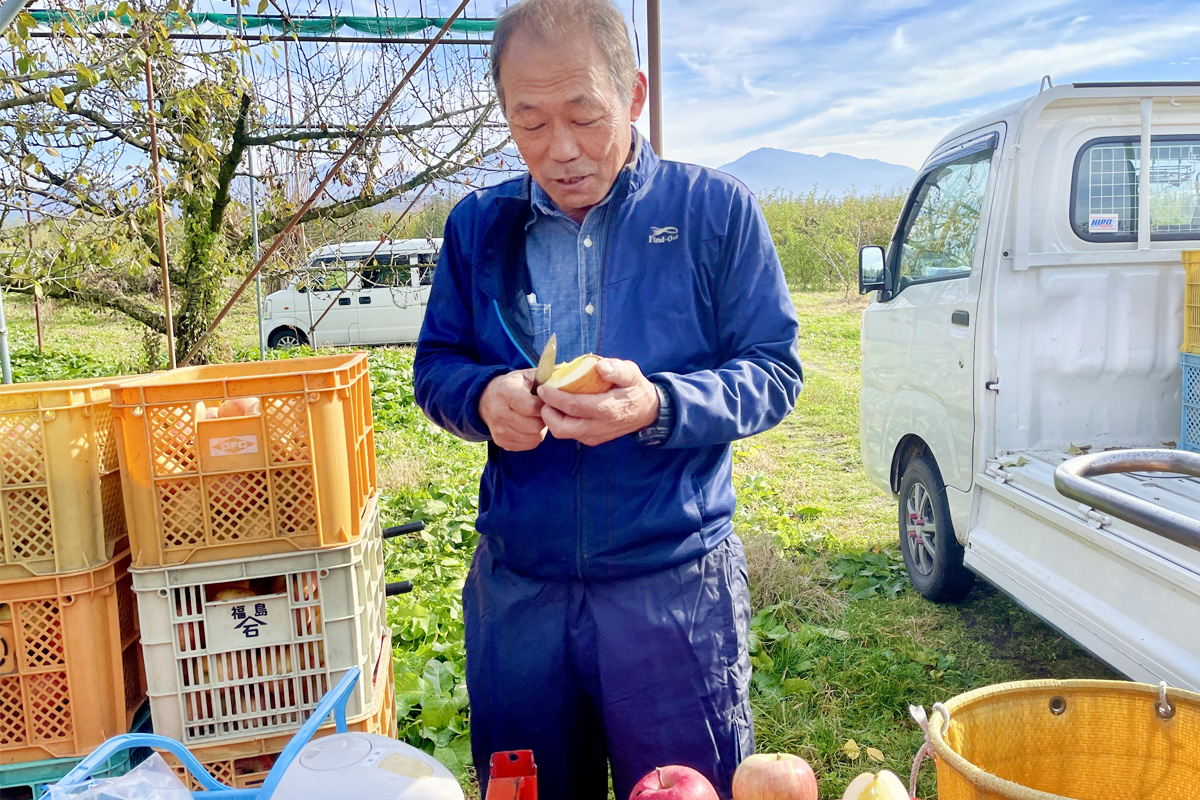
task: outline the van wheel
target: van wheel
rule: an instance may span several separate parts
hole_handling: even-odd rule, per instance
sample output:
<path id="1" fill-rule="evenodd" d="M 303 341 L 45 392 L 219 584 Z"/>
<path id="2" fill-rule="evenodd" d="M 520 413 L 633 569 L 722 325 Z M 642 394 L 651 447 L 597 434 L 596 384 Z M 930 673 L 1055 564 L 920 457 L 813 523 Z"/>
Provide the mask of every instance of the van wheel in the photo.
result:
<path id="1" fill-rule="evenodd" d="M 935 602 L 958 602 L 965 598 L 973 584 L 975 576 L 964 564 L 964 550 L 955 535 L 946 497 L 945 487 L 933 458 L 923 454 L 905 465 L 900 486 L 898 515 L 900 546 L 907 573 L 914 587 L 924 597 Z"/>
<path id="2" fill-rule="evenodd" d="M 293 328 L 282 328 L 272 332 L 268 342 L 269 348 L 290 348 L 302 345 L 307 344 L 307 339 L 304 334 Z"/>

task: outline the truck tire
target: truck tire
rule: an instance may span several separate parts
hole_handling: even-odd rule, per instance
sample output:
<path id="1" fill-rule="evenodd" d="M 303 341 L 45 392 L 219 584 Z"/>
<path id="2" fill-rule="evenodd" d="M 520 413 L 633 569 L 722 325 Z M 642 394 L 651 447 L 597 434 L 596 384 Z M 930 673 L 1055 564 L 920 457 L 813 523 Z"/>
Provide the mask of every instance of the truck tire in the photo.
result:
<path id="1" fill-rule="evenodd" d="M 925 598 L 938 603 L 959 602 L 967 596 L 974 582 L 975 575 L 964 566 L 964 550 L 955 535 L 947 501 L 945 487 L 933 457 L 926 454 L 911 460 L 904 468 L 900 485 L 898 511 L 900 547 L 908 576 L 915 589 Z"/>
<path id="2" fill-rule="evenodd" d="M 268 343 L 268 348 L 289 348 L 301 345 L 307 344 L 307 338 L 303 333 L 294 328 L 288 327 L 275 330 L 271 333 Z"/>

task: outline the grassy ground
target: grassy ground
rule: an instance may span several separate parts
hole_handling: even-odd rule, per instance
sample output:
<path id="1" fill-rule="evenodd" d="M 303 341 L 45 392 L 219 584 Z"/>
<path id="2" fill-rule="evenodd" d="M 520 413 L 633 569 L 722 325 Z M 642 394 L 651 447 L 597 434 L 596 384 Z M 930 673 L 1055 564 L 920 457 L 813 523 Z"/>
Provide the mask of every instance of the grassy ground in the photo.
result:
<path id="1" fill-rule="evenodd" d="M 938 607 L 923 600 L 908 587 L 896 549 L 895 502 L 865 481 L 857 441 L 858 335 L 862 302 L 836 294 L 795 294 L 801 326 L 799 346 L 805 366 L 805 387 L 795 412 L 776 429 L 735 445 L 735 478 L 740 504 L 736 526 L 747 546 L 754 606 L 752 653 L 755 666 L 753 700 L 759 750 L 794 752 L 810 760 L 821 780 L 822 797 L 839 797 L 848 780 L 862 770 L 888 767 L 905 777 L 922 737 L 906 716 L 908 703 L 928 705 L 974 687 L 1019 678 L 1107 676 L 1109 671 L 993 590 L 978 586 L 961 607 Z M 385 525 L 417 518 L 427 520 L 427 531 L 387 546 L 389 579 L 413 578 L 416 590 L 389 602 L 389 619 L 394 630 L 397 710 L 402 738 L 428 749 L 461 774 L 472 792 L 466 734 L 469 716 L 462 666 L 461 584 L 476 538 L 473 528 L 478 476 L 486 454 L 481 445 L 464 443 L 432 427 L 414 405 L 411 387 L 411 347 L 371 351 L 375 418 Z M 54 303 L 45 316 L 48 359 L 33 359 L 32 308 L 28 298 L 6 297 L 8 324 L 23 374 L 41 379 L 144 370 L 147 350 L 137 327 L 111 315 Z M 221 328 L 233 351 L 248 357 L 257 337 L 251 304 L 242 303 Z M 920 792 L 934 797 L 932 768 L 927 765 Z"/>

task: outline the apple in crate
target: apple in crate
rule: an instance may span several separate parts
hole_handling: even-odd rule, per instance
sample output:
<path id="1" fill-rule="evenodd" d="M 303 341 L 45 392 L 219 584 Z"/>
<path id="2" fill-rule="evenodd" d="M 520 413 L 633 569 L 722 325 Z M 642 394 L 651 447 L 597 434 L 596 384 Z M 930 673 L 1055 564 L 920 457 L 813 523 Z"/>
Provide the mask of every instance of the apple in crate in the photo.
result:
<path id="1" fill-rule="evenodd" d="M 656 800 L 719 800 L 717 793 L 707 778 L 695 769 L 679 765 L 671 765 L 657 768 L 646 775 L 636 784 L 630 796 L 630 800 L 637 798 L 652 798 Z"/>
<path id="2" fill-rule="evenodd" d="M 818 800 L 818 787 L 815 775 L 807 761 L 797 755 L 776 753 L 772 754 L 753 754 L 740 763 L 733 778 L 732 791 L 734 800 Z"/>

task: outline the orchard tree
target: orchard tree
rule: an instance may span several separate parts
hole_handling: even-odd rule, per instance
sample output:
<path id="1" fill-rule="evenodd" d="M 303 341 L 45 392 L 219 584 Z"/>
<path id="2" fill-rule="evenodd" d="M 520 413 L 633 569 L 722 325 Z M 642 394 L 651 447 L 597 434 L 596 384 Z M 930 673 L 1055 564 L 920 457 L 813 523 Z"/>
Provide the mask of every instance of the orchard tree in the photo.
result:
<path id="1" fill-rule="evenodd" d="M 420 51 L 412 46 L 326 44 L 266 39 L 244 41 L 231 32 L 219 42 L 177 38 L 198 29 L 186 3 L 173 0 L 121 3 L 109 13 L 78 0 L 56 0 L 49 21 L 23 12 L 5 34 L 13 56 L 0 64 L 0 222 L 32 208 L 41 242 L 27 258 L 26 231 L 0 224 L 1 249 L 17 253 L 2 278 L 8 288 L 93 304 L 123 313 L 161 334 L 167 331 L 162 307 L 151 134 L 153 119 L 170 232 L 168 251 L 177 353 L 182 355 L 198 341 L 227 297 L 224 278 L 247 270 L 252 241 L 246 198 L 249 152 L 257 154 L 258 219 L 263 248 L 282 231 L 310 190 L 349 146 L 358 150 L 301 221 L 338 219 L 405 195 L 426 184 L 465 175 L 506 144 L 480 59 L 453 47 L 438 48 L 373 130 L 360 132 Z M 154 102 L 148 102 L 147 63 L 153 86 Z"/>

